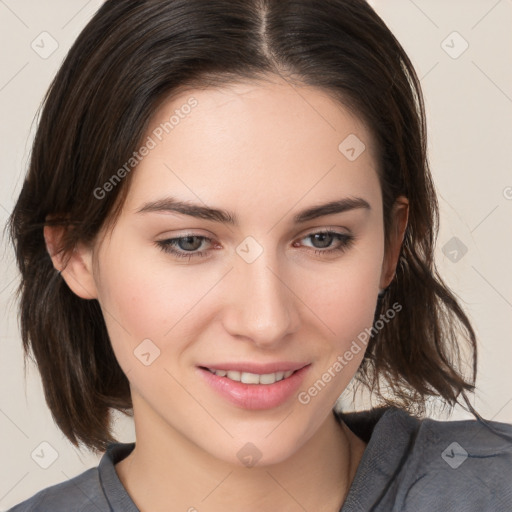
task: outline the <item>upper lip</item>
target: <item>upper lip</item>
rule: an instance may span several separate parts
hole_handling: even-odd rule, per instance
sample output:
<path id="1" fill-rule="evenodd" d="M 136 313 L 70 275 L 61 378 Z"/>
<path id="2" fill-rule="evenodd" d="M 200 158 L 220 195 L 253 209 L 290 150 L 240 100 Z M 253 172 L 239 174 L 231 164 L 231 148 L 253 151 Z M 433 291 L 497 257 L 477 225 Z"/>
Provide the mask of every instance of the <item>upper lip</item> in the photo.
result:
<path id="1" fill-rule="evenodd" d="M 281 362 L 276 362 L 261 364 L 253 362 L 235 362 L 217 363 L 209 365 L 202 365 L 199 367 L 207 368 L 214 370 L 223 370 L 228 371 L 228 370 L 251 373 L 258 374 L 269 374 L 281 371 L 285 372 L 288 371 L 296 371 L 308 365 L 310 363 L 296 362 L 283 361 Z"/>

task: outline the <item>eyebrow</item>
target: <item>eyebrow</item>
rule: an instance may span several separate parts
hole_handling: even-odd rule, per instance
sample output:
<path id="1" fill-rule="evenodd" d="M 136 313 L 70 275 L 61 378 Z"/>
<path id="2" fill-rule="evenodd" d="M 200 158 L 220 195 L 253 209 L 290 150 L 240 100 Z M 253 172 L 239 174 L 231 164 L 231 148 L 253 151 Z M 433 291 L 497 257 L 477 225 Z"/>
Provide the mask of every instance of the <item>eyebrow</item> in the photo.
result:
<path id="1" fill-rule="evenodd" d="M 236 226 L 238 222 L 236 214 L 226 210 L 208 207 L 186 201 L 178 200 L 172 197 L 167 197 L 146 203 L 134 213 L 147 213 L 151 212 L 164 213 L 178 213 L 193 217 Z M 297 224 L 328 215 L 346 212 L 357 209 L 371 210 L 371 206 L 365 199 L 358 197 L 348 197 L 308 208 L 296 214 L 293 218 L 293 222 Z"/>

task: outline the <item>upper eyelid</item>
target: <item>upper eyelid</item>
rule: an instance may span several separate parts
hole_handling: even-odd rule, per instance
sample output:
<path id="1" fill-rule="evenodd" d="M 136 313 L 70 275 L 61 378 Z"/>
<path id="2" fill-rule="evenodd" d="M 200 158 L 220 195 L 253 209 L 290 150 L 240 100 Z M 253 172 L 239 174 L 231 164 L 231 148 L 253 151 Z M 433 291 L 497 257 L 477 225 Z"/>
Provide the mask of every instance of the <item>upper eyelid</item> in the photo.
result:
<path id="1" fill-rule="evenodd" d="M 342 235 L 351 236 L 352 234 L 348 228 L 333 227 L 327 226 L 326 227 L 309 229 L 304 234 L 294 237 L 294 240 L 304 238 L 315 234 L 331 232 L 332 233 Z M 216 240 L 214 236 L 210 236 L 196 233 L 191 230 L 190 232 L 186 232 L 177 236 L 172 236 L 161 239 L 164 241 L 175 240 L 190 237 L 196 237 L 206 239 L 212 241 Z M 340 231 L 340 229 L 346 229 L 347 232 Z"/>

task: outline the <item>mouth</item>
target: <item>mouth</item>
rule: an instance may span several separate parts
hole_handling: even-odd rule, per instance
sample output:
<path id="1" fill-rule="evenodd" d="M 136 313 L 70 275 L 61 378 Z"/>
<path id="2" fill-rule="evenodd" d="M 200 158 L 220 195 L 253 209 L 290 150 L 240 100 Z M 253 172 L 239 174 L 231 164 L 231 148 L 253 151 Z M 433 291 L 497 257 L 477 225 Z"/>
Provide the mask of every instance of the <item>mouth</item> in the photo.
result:
<path id="1" fill-rule="evenodd" d="M 257 365 L 249 363 L 229 363 L 216 365 L 212 367 L 206 366 L 197 366 L 199 375 L 210 389 L 232 404 L 240 408 L 251 410 L 271 409 L 291 402 L 293 396 L 302 385 L 312 364 L 282 363 L 277 363 L 266 365 Z"/>

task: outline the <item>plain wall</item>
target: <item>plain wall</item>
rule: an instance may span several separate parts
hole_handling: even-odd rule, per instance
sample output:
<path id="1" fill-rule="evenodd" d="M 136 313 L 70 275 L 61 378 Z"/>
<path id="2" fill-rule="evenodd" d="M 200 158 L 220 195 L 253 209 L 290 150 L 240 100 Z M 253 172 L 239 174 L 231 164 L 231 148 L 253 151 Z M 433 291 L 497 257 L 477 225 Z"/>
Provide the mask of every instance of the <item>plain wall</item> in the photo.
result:
<path id="1" fill-rule="evenodd" d="M 373 0 L 372 4 L 408 52 L 421 80 L 425 97 L 429 132 L 429 158 L 439 197 L 441 215 L 436 257 L 439 270 L 449 286 L 455 291 L 473 322 L 479 339 L 479 374 L 473 404 L 485 418 L 512 423 L 512 279 L 510 269 L 512 258 L 512 171 L 510 152 L 512 129 L 512 2 L 508 0 Z M 36 112 L 51 80 L 75 38 L 102 2 L 98 0 L 5 0 L 0 3 L 1 64 L 0 69 L 0 221 L 3 227 L 19 193 L 27 165 Z M 0 441 L 3 465 L 0 471 L 0 512 L 48 486 L 72 477 L 97 464 L 100 458 L 74 448 L 56 427 L 46 406 L 37 369 L 31 364 L 25 383 L 21 345 L 14 294 L 18 279 L 12 249 L 3 238 L 0 278 Z M 117 431 L 121 441 L 134 441 L 133 423 L 118 414 Z M 42 444 L 46 460 L 38 460 L 34 453 L 41 453 L 41 443 L 49 443 L 56 453 L 56 460 L 46 469 L 40 466 L 51 461 L 53 450 Z M 472 417 L 458 407 L 450 419 L 464 419 Z M 340 402 L 347 407 L 353 406 L 345 396 Z M 59 47 L 48 56 L 53 44 Z"/>

